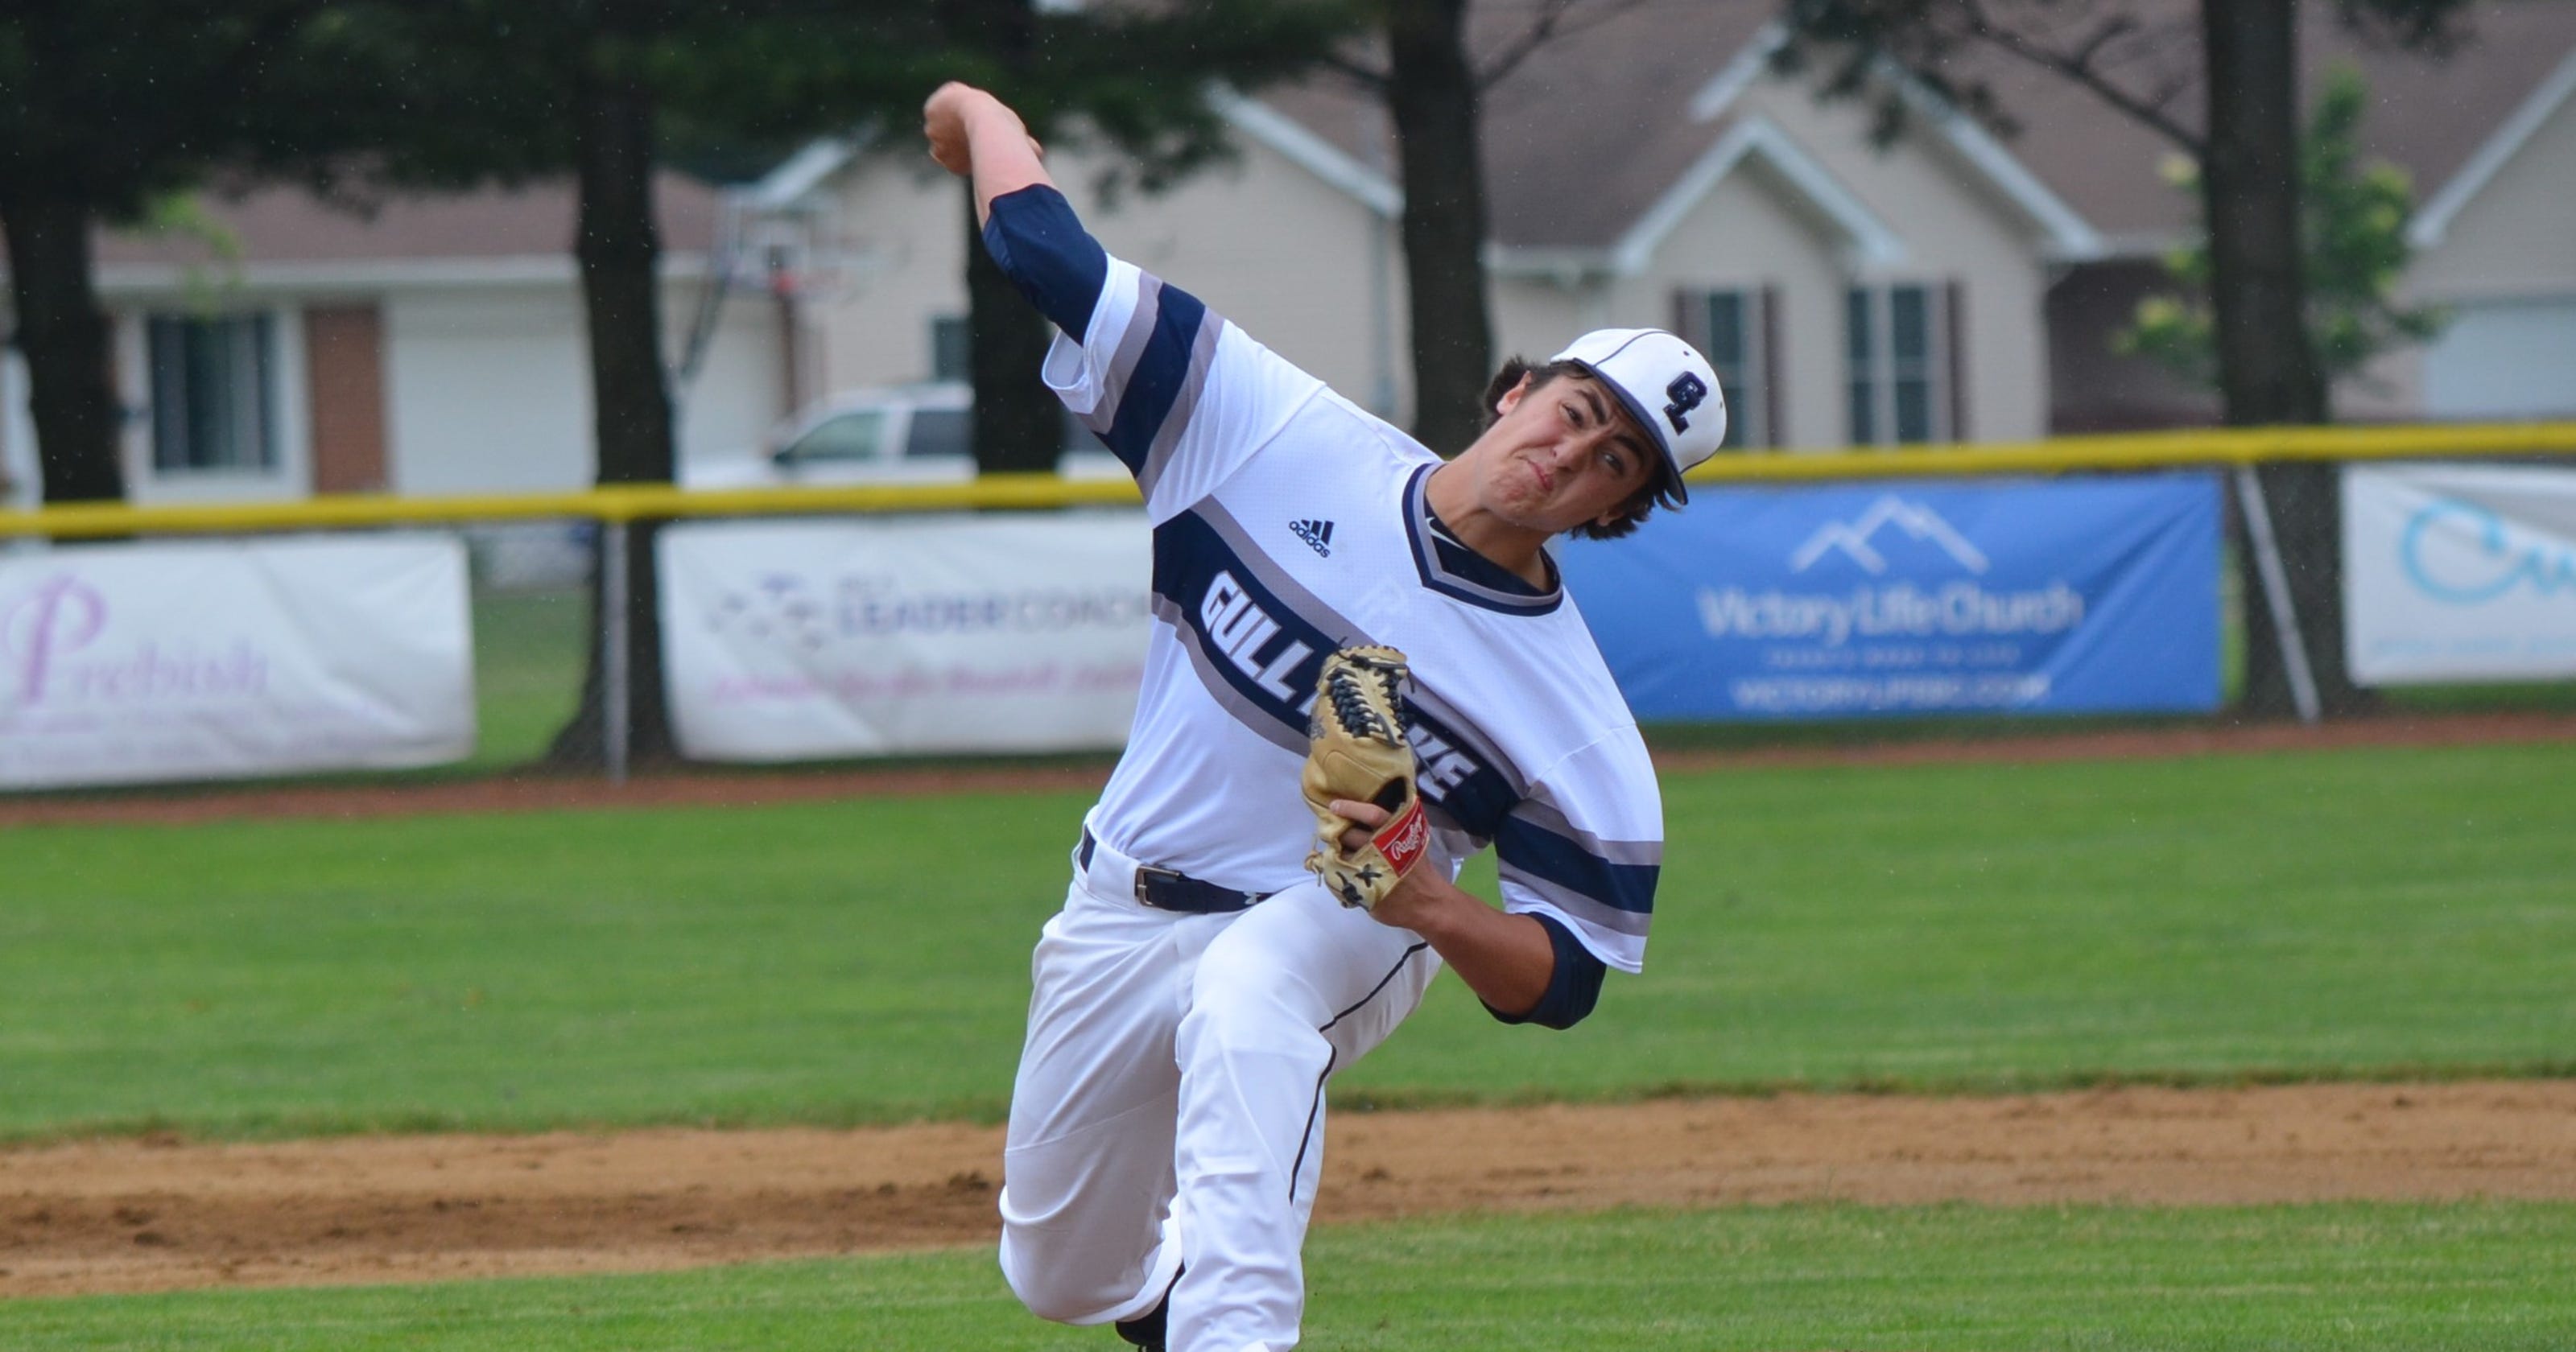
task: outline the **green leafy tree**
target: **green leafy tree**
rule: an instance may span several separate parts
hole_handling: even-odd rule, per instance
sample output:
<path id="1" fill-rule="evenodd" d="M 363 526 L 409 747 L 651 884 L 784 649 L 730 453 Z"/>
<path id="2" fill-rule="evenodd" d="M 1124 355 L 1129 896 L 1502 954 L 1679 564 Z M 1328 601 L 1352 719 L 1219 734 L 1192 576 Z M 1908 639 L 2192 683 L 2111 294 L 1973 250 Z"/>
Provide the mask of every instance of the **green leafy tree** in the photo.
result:
<path id="1" fill-rule="evenodd" d="M 321 0 L 14 0 L 0 11 L 0 231 L 6 231 L 14 343 L 25 359 L 46 502 L 114 501 L 126 495 L 117 446 L 122 414 L 110 376 L 108 323 L 96 290 L 92 237 L 98 226 L 141 223 L 155 204 L 196 184 L 220 163 L 287 163 L 306 152 L 329 153 L 341 129 L 329 121 L 271 117 L 282 93 L 315 69 L 298 46 L 309 40 Z"/>
<path id="2" fill-rule="evenodd" d="M 2362 164 L 2357 136 L 2369 102 L 2368 85 L 2357 70 L 2341 66 L 2326 76 L 2299 153 L 2309 339 L 2330 392 L 2335 382 L 2357 376 L 2380 354 L 2403 344 L 2427 341 L 2439 332 L 2446 316 L 2436 307 L 2401 307 L 2393 292 L 2413 252 L 2405 237 L 2414 208 L 2411 181 L 2401 168 L 2384 162 Z M 2212 270 L 2205 242 L 2173 251 L 2165 265 L 2179 292 L 2142 300 L 2133 325 L 2114 339 L 2118 350 L 2149 357 L 2188 381 L 2217 386 L 2215 322 L 2209 298 Z M 2168 172 L 2176 187 L 2198 198 L 2201 190 L 2196 164 L 2177 158 Z"/>

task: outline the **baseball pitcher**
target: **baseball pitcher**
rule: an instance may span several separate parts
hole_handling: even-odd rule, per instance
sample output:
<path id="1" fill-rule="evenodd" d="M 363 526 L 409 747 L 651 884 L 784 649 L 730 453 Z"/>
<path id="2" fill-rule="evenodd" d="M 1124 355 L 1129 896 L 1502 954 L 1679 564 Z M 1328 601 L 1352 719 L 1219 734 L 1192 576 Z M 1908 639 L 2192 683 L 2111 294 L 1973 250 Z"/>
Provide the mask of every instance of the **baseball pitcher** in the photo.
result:
<path id="1" fill-rule="evenodd" d="M 931 155 L 972 183 L 986 250 L 1059 330 L 1043 378 L 1137 477 L 1152 532 L 1152 632 L 1141 699 L 1126 753 L 1080 831 L 1064 908 L 1044 927 L 1006 1141 L 1000 1262 L 1015 1295 L 1040 1317 L 1115 1327 L 1131 1344 L 1196 1352 L 1283 1352 L 1297 1343 L 1304 1299 L 1301 1251 L 1320 1174 L 1328 1080 L 1391 1035 L 1445 963 L 1501 1021 L 1566 1028 L 1592 1010 L 1607 968 L 1640 968 L 1662 852 L 1659 791 L 1643 744 L 1548 551 L 1558 535 L 1623 536 L 1656 507 L 1686 499 L 1682 475 L 1722 444 L 1726 405 L 1706 358 L 1673 335 L 1650 328 L 1589 332 L 1546 363 L 1508 362 L 1487 397 L 1491 425 L 1449 462 L 1264 348 L 1183 290 L 1104 253 L 1053 185 L 1019 117 L 988 93 L 952 82 L 924 106 Z M 1462 860 L 1488 846 L 1498 855 L 1499 906 L 1454 885 Z"/>

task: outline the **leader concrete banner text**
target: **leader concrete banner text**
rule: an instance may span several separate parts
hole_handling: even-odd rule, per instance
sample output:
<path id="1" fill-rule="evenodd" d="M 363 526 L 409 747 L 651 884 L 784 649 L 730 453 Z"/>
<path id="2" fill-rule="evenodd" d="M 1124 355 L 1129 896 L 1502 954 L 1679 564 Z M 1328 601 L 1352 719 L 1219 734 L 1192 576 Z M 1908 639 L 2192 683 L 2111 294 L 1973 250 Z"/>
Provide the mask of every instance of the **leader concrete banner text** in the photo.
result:
<path id="1" fill-rule="evenodd" d="M 1023 752 L 1122 747 L 1136 706 L 1149 624 L 1150 532 L 1134 511 L 1087 511 L 1048 516 L 944 515 L 834 522 L 735 522 L 675 524 L 661 535 L 662 620 L 674 731 L 686 756 L 712 760 L 765 761 L 957 751 Z"/>

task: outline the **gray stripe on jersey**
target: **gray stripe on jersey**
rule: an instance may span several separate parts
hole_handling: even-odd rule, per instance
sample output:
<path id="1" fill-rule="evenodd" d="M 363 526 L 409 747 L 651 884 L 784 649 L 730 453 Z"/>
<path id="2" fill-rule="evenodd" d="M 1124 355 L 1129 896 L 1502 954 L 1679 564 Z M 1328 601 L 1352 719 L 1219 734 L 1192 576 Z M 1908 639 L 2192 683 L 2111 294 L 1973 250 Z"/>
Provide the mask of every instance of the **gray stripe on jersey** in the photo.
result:
<path id="1" fill-rule="evenodd" d="M 1624 911 L 1573 889 L 1503 863 L 1499 868 L 1499 876 L 1561 909 L 1567 916 L 1605 931 L 1642 938 L 1647 934 L 1652 917 L 1650 913 Z"/>
<path id="2" fill-rule="evenodd" d="M 1140 492 L 1150 498 L 1190 421 L 1202 392 L 1224 322 L 1214 311 L 1204 311 L 1191 350 L 1188 371 L 1146 453 L 1137 474 Z"/>
<path id="3" fill-rule="evenodd" d="M 1309 752 L 1310 738 L 1303 730 L 1286 726 L 1279 719 L 1246 698 L 1220 673 L 1212 658 L 1201 646 L 1200 636 L 1176 603 L 1158 594 L 1151 601 L 1153 614 L 1174 631 L 1207 693 L 1247 729 L 1301 758 Z"/>
<path id="4" fill-rule="evenodd" d="M 1087 429 L 1105 438 L 1115 423 L 1127 386 L 1135 372 L 1158 321 L 1162 283 L 1157 277 L 1139 272 L 1139 295 L 1101 384 L 1101 394 L 1091 414 L 1081 420 Z"/>
<path id="5" fill-rule="evenodd" d="M 1512 816 L 1574 842 L 1588 853 L 1614 864 L 1659 867 L 1663 851 L 1662 841 L 1636 841 L 1607 839 L 1573 824 L 1557 806 L 1543 797 L 1524 797 L 1511 812 Z"/>

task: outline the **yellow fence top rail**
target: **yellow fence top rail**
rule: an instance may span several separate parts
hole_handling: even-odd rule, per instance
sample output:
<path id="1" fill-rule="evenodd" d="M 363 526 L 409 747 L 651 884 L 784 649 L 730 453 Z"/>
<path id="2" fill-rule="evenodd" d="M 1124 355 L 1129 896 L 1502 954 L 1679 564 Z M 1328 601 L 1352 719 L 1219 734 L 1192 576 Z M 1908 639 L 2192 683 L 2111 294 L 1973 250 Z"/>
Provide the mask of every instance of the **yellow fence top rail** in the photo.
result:
<path id="1" fill-rule="evenodd" d="M 138 534 L 247 532 L 569 518 L 609 521 L 710 516 L 903 512 L 1139 503 L 1136 486 L 1124 479 L 1065 480 L 1048 473 L 998 474 L 953 483 L 778 487 L 692 490 L 669 485 L 619 485 L 572 493 L 452 496 L 330 495 L 289 502 L 147 506 L 112 504 L 56 506 L 27 512 L 0 512 L 0 535 L 47 535 L 67 538 Z"/>
<path id="2" fill-rule="evenodd" d="M 1875 450 L 1782 451 L 1720 456 L 1688 474 L 1690 482 L 1801 481 L 1891 477 L 1946 477 L 2250 465 L 2267 462 L 2421 459 L 2576 452 L 2576 421 L 2500 424 L 2418 424 L 2353 427 L 2265 427 L 2072 436 L 2020 443 L 1968 443 Z"/>
<path id="3" fill-rule="evenodd" d="M 176 533 L 223 533 L 562 518 L 606 521 L 744 515 L 864 513 L 1137 504 L 1137 490 L 1125 480 L 1066 480 L 1043 473 L 995 475 L 951 483 L 690 490 L 667 485 L 629 485 L 558 494 L 448 496 L 328 495 L 300 501 L 172 506 L 72 505 L 0 514 L 0 536 L 88 537 Z M 2265 462 L 2373 460 L 2576 453 L 2576 422 L 2201 430 L 2071 437 L 2020 443 L 1972 443 L 1887 449 L 1775 451 L 1719 456 L 1688 475 L 1693 484 L 2038 474 L 2246 465 Z"/>

